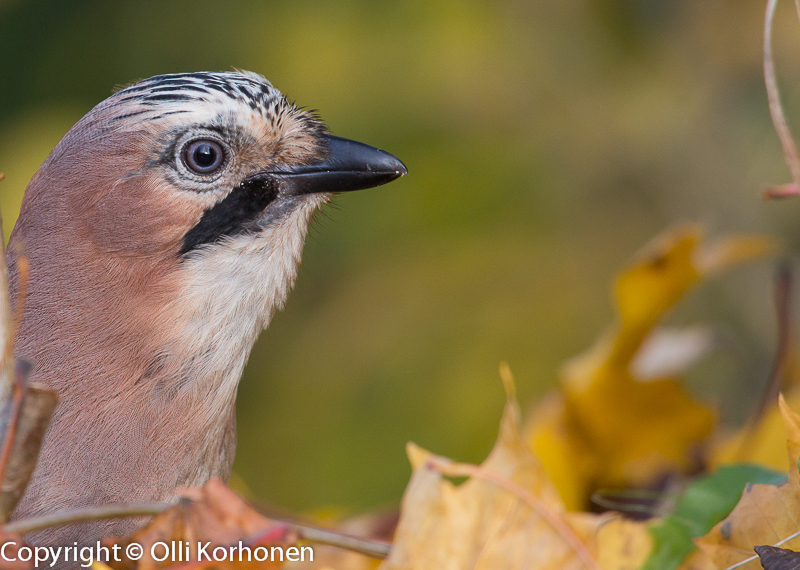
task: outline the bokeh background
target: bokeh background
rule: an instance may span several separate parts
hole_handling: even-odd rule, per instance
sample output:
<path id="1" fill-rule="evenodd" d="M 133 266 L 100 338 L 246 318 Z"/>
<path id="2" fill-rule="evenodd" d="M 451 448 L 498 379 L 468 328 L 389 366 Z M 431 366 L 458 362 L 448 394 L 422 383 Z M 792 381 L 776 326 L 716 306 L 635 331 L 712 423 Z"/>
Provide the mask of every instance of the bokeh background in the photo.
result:
<path id="1" fill-rule="evenodd" d="M 556 383 L 562 362 L 588 347 L 614 317 L 608 288 L 613 275 L 644 242 L 678 220 L 697 220 L 714 232 L 767 232 L 780 237 L 790 258 L 800 243 L 798 202 L 765 203 L 758 197 L 761 184 L 789 181 L 768 113 L 761 71 L 763 3 L 747 0 L 428 0 L 312 2 L 214 1 L 0 0 L 0 173 L 0 203 L 7 237 L 29 178 L 66 130 L 115 86 L 160 73 L 241 68 L 259 71 L 298 104 L 317 109 L 335 133 L 385 148 L 404 160 L 411 174 L 387 187 L 339 197 L 313 227 L 295 291 L 254 349 L 239 392 L 238 482 L 258 499 L 292 509 L 340 508 L 355 510 L 398 501 L 410 473 L 403 448 L 408 439 L 459 460 L 480 461 L 492 446 L 504 397 L 497 371 L 499 361 L 509 361 L 523 402 L 533 402 Z M 673 324 L 712 323 L 730 340 L 691 374 L 691 390 L 717 405 L 727 422 L 743 421 L 762 391 L 775 342 L 775 319 L 771 303 L 774 261 L 764 261 L 730 272 L 693 292 L 668 318 Z M 789 1 L 776 17 L 776 53 L 787 111 L 800 127 L 800 29 Z"/>

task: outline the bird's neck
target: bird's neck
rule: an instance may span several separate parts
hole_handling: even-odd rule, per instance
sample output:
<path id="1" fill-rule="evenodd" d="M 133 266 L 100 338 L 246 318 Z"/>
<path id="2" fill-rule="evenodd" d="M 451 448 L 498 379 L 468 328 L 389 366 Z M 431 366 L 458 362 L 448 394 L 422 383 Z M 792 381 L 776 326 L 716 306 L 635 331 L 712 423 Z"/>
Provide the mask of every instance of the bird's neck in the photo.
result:
<path id="1" fill-rule="evenodd" d="M 31 283 L 20 335 L 15 347 L 17 355 L 37 362 L 33 379 L 57 389 L 61 399 L 31 488 L 33 494 L 49 493 L 54 481 L 68 482 L 73 489 L 57 493 L 75 497 L 72 507 L 118 500 L 164 500 L 176 487 L 201 484 L 211 476 L 229 476 L 235 451 L 235 400 L 238 383 L 255 340 L 293 284 L 304 241 L 309 210 L 255 235 L 245 235 L 202 249 L 169 268 L 157 263 L 130 269 L 121 262 L 98 262 L 96 256 L 62 260 L 62 271 L 68 262 L 75 265 L 62 272 L 53 272 L 35 242 L 31 239 Z M 132 473 L 139 473 L 133 498 L 131 494 Z M 103 467 L 103 479 L 98 482 L 98 465 Z M 37 503 L 32 496 L 27 504 Z"/>
<path id="2" fill-rule="evenodd" d="M 211 422 L 218 417 L 229 401 L 234 401 L 237 387 L 252 347 L 259 334 L 268 324 L 275 310 L 281 307 L 294 281 L 305 235 L 285 233 L 281 248 L 274 248 L 275 236 L 266 233 L 259 236 L 242 236 L 204 250 L 196 257 L 184 261 L 182 290 L 173 308 L 176 321 L 181 324 L 175 328 L 173 346 L 176 354 L 191 355 L 180 359 L 194 381 L 181 388 L 196 394 L 204 403 L 202 414 Z"/>

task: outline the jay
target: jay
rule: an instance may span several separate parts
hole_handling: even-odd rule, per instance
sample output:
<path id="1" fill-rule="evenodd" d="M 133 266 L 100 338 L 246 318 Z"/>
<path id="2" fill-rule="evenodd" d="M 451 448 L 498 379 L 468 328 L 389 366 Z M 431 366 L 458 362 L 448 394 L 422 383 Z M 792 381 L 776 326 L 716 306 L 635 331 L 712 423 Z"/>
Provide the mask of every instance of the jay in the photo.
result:
<path id="1" fill-rule="evenodd" d="M 391 154 L 370 146 L 331 135 L 317 116 L 293 105 L 260 74 L 237 72 L 159 75 L 124 88 L 96 106 L 73 127 L 56 146 L 28 185 L 10 242 L 9 267 L 12 299 L 20 286 L 13 253 L 22 250 L 29 260 L 30 280 L 14 354 L 36 363 L 31 379 L 57 391 L 60 399 L 32 480 L 15 513 L 16 519 L 94 505 L 171 500 L 176 488 L 201 485 L 211 477 L 229 478 L 235 451 L 235 400 L 240 377 L 256 338 L 283 303 L 294 281 L 309 223 L 315 211 L 334 194 L 382 185 L 407 173 L 405 166 Z M 104 536 L 128 534 L 141 523 L 141 519 L 118 519 L 63 527 L 37 533 L 32 542 L 56 545 L 88 544 Z"/>

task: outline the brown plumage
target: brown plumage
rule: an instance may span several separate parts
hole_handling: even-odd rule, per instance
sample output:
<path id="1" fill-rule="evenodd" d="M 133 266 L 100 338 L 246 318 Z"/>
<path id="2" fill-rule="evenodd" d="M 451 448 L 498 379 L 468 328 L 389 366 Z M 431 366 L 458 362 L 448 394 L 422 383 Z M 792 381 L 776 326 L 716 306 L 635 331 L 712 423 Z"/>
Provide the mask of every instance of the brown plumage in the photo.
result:
<path id="1" fill-rule="evenodd" d="M 162 75 L 128 87 L 96 106 L 66 134 L 28 185 L 11 243 L 21 244 L 31 264 L 28 294 L 15 353 L 36 363 L 32 378 L 57 390 L 61 398 L 33 479 L 14 516 L 19 518 L 90 505 L 171 499 L 175 487 L 199 485 L 212 476 L 229 477 L 235 449 L 235 399 L 238 382 L 254 341 L 284 300 L 293 282 L 311 214 L 333 193 L 375 186 L 406 174 L 402 163 L 384 151 L 330 136 L 315 117 L 293 106 L 261 76 L 244 72 Z M 37 534 L 33 542 L 54 544 L 88 543 L 104 535 L 129 533 L 140 521 L 115 520 L 63 528 Z M 12 254 L 10 265 L 13 295 L 17 282 Z"/>

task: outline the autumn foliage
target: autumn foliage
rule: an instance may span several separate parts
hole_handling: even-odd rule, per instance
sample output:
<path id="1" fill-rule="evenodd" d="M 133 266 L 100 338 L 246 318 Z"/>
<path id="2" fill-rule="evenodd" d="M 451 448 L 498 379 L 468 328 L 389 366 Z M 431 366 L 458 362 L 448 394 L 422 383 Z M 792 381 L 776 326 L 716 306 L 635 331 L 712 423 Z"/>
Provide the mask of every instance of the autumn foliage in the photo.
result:
<path id="1" fill-rule="evenodd" d="M 129 538 L 108 538 L 103 545 L 123 549 L 132 542 L 143 546 L 144 557 L 108 561 L 115 570 L 279 568 L 285 561 L 209 560 L 206 553 L 218 548 L 313 548 L 316 559 L 292 564 L 286 568 L 350 570 L 425 570 L 435 568 L 482 570 L 546 568 L 603 569 L 723 569 L 743 561 L 748 567 L 760 567 L 754 548 L 764 546 L 800 547 L 800 496 L 800 417 L 790 408 L 796 392 L 789 383 L 787 396 L 737 434 L 725 434 L 718 425 L 713 408 L 694 399 L 683 385 L 682 376 L 710 346 L 701 329 L 671 330 L 659 328 L 660 319 L 687 290 L 732 265 L 774 253 L 773 242 L 759 236 L 737 236 L 708 241 L 697 226 L 680 225 L 665 232 L 642 250 L 614 281 L 617 319 L 592 347 L 566 364 L 558 388 L 530 409 L 523 420 L 510 369 L 504 363 L 499 371 L 508 397 L 495 448 L 481 465 L 463 464 L 408 444 L 407 451 L 413 472 L 402 501 L 391 545 L 369 537 L 377 532 L 376 519 L 358 529 L 344 520 L 336 531 L 265 517 L 218 480 L 185 492 L 182 499 Z M 593 498 L 625 493 L 624 489 L 656 490 L 644 520 L 620 503 L 619 510 L 593 511 Z M 788 435 L 789 475 L 748 463 L 733 463 L 729 458 L 759 456 L 764 449 L 785 448 L 783 431 L 774 428 L 775 413 L 781 418 Z M 157 543 L 186 545 L 180 560 L 160 560 L 149 554 Z M 760 550 L 782 565 L 791 550 Z M 365 535 L 361 544 L 349 542 L 348 533 Z M 97 570 L 107 566 L 103 561 L 95 561 Z M 320 546 L 319 541 L 346 549 Z M 8 567 L 26 568 L 17 561 Z"/>

